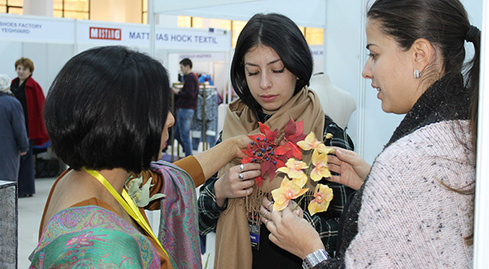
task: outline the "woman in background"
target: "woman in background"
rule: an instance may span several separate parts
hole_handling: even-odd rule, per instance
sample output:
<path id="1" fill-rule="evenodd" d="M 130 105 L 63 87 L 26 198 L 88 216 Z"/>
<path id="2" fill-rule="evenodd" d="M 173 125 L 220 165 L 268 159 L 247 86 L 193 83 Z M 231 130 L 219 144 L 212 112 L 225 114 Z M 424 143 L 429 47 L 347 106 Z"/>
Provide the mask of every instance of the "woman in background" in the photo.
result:
<path id="1" fill-rule="evenodd" d="M 29 138 L 29 148 L 28 153 L 21 157 L 21 162 L 19 172 L 18 186 L 19 192 L 19 197 L 31 197 L 35 192 L 35 175 L 33 155 L 33 145 L 41 146 L 49 140 L 44 123 L 43 112 L 45 97 L 41 87 L 32 77 L 34 70 L 34 63 L 28 58 L 20 58 L 15 63 L 15 67 L 18 77 L 13 80 L 11 84 L 11 90 L 22 105 L 27 133 Z"/>

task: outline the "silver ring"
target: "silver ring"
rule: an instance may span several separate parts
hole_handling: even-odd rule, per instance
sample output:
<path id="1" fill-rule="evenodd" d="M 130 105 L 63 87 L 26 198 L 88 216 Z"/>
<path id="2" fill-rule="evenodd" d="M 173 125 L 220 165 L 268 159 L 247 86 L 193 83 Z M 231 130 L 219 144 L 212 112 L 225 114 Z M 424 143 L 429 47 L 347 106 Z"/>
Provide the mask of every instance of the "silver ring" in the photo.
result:
<path id="1" fill-rule="evenodd" d="M 238 176 L 239 179 L 242 180 L 244 179 L 244 177 L 242 173 L 239 173 Z"/>
<path id="2" fill-rule="evenodd" d="M 265 225 L 267 225 L 268 221 L 268 219 L 263 220 L 265 221 Z"/>
<path id="3" fill-rule="evenodd" d="M 240 171 L 243 172 L 244 170 L 244 164 L 240 164 Z"/>
<path id="4" fill-rule="evenodd" d="M 273 205 L 273 201 L 270 201 L 266 208 L 269 209 L 270 205 Z"/>

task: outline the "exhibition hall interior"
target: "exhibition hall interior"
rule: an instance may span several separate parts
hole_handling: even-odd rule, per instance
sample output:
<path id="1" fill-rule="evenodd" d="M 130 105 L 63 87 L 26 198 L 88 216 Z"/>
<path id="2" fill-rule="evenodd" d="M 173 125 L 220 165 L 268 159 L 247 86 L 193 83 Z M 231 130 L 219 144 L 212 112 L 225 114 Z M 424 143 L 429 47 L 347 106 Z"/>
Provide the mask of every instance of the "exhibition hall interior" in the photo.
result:
<path id="1" fill-rule="evenodd" d="M 334 121 L 353 150 L 369 164 L 374 163 L 403 119 L 403 114 L 384 113 L 376 90 L 368 79 L 362 78 L 362 70 L 370 56 L 365 31 L 367 24 L 366 13 L 373 0 L 249 0 L 175 1 L 153 0 L 0 0 L 0 73 L 12 80 L 22 77 L 18 71 L 19 59 L 29 58 L 35 68 L 31 75 L 44 96 L 48 96 L 51 87 L 61 69 L 74 55 L 103 46 L 124 46 L 154 58 L 167 70 L 170 86 L 174 89 L 170 106 L 176 121 L 177 92 L 185 86 L 188 77 L 181 59 L 191 59 L 191 71 L 198 79 L 198 94 L 189 132 L 192 155 L 197 155 L 215 146 L 221 132 L 226 129 L 225 122 L 230 104 L 240 98 L 233 87 L 230 72 L 239 36 L 249 19 L 256 13 L 278 13 L 287 16 L 298 26 L 308 45 L 313 63 L 309 86 L 321 102 L 322 111 Z M 34 189 L 31 193 L 20 195 L 17 180 L 9 181 L 0 179 L 0 229 L 5 232 L 0 235 L 0 268 L 30 268 L 29 257 L 39 243 L 39 228 L 49 193 L 56 179 L 69 167 L 59 159 L 53 151 L 50 140 L 31 147 L 32 165 L 34 169 Z M 489 202 L 476 199 L 476 223 L 474 265 L 489 261 L 482 249 L 489 246 L 488 232 L 479 232 L 476 228 L 489 223 L 489 214 L 477 210 L 478 205 L 489 210 Z M 467 11 L 470 22 L 482 31 L 483 41 L 487 40 L 487 4 L 482 0 L 460 0 Z M 162 151 L 162 160 L 171 163 L 184 159 L 189 151 L 174 132 L 175 126 L 169 129 L 169 138 Z M 214 268 L 216 232 L 212 232 L 200 237 L 201 260 L 205 268 Z M 145 210 L 148 221 L 157 236 L 161 216 L 159 212 Z M 477 160 L 484 160 L 483 154 L 489 152 L 487 148 L 478 147 Z M 466 45 L 466 51 L 469 56 L 474 53 L 474 48 Z M 476 196 L 485 187 L 477 185 Z M 488 66 L 482 61 L 482 70 Z M 336 97 L 330 95 L 333 87 Z M 201 188 L 196 188 L 197 198 Z M 481 96 L 480 104 L 485 101 Z"/>

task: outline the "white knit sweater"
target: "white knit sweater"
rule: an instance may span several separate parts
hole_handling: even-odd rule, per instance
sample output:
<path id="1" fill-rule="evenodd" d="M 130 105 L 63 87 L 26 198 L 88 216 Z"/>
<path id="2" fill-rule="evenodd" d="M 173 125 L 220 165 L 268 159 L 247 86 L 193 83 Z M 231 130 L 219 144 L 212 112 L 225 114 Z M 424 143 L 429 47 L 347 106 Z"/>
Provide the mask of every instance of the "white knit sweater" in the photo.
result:
<path id="1" fill-rule="evenodd" d="M 473 194 L 462 194 L 448 189 L 445 185 L 455 189 L 472 190 L 475 177 L 474 158 L 470 148 L 469 123 L 466 119 L 461 121 L 444 121 L 427 125 L 401 138 L 389 146 L 376 158 L 364 190 L 358 222 L 358 234 L 351 243 L 345 255 L 345 264 L 347 268 L 471 268 L 473 247 L 466 244 L 463 238 L 473 233 Z"/>

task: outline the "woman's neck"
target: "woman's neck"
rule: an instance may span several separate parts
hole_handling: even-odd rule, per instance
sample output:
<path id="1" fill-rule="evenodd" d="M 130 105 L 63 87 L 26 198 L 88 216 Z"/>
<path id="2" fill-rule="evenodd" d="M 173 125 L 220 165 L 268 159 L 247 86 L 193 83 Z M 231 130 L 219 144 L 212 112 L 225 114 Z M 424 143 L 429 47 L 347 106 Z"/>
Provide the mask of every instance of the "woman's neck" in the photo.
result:
<path id="1" fill-rule="evenodd" d="M 268 114 L 266 113 L 262 110 L 261 109 L 258 113 L 258 117 L 260 122 L 263 123 L 265 123 L 268 119 L 272 117 L 273 114 Z"/>
<path id="2" fill-rule="evenodd" d="M 129 176 L 128 172 L 121 168 L 113 168 L 115 169 L 106 170 L 108 169 L 102 170 L 95 170 L 99 173 L 106 179 L 119 194 L 122 193 L 126 180 Z M 92 176 L 88 174 L 84 176 L 89 176 L 93 178 L 93 180 L 97 180 Z M 82 171 L 79 172 L 87 173 L 82 170 Z"/>

